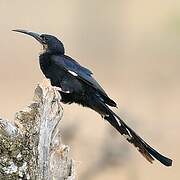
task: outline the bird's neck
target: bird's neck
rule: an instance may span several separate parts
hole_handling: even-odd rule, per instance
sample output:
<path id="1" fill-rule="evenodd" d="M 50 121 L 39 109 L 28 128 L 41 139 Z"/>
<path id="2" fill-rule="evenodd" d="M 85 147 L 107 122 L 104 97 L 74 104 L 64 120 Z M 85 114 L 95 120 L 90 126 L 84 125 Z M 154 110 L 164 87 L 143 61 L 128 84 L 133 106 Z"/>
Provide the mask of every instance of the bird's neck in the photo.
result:
<path id="1" fill-rule="evenodd" d="M 41 54 L 40 53 L 39 60 L 40 67 L 42 71 L 45 75 L 46 77 L 46 73 L 51 64 L 51 57 L 52 55 L 46 52 L 45 52 Z"/>

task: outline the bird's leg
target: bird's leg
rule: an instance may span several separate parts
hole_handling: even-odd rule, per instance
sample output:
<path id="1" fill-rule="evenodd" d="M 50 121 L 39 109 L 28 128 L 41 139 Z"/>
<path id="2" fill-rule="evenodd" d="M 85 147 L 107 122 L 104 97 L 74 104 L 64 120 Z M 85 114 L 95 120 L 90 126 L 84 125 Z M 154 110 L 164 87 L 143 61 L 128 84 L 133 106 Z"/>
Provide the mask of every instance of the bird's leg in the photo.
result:
<path id="1" fill-rule="evenodd" d="M 59 92 L 70 93 L 70 91 L 63 91 L 61 87 L 53 86 L 52 87 L 54 90 L 55 95 L 58 97 L 58 94 Z"/>

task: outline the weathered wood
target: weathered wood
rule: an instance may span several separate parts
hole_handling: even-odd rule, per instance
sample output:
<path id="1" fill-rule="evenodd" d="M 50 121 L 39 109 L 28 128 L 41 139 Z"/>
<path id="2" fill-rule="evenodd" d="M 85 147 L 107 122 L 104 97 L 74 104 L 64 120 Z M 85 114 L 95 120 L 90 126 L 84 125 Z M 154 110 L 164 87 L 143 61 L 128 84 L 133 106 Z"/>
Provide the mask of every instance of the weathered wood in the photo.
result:
<path id="1" fill-rule="evenodd" d="M 38 85 L 35 90 L 33 102 L 29 106 L 23 110 L 16 113 L 15 119 L 14 123 L 8 121 L 0 118 L 0 179 L 3 180 L 29 179 L 34 180 L 74 180 L 75 178 L 74 165 L 73 161 L 69 156 L 69 147 L 62 144 L 60 136 L 59 127 L 61 118 L 63 114 L 63 110 L 60 103 L 60 96 L 58 92 L 53 88 L 45 83 L 41 84 L 43 85 Z"/>

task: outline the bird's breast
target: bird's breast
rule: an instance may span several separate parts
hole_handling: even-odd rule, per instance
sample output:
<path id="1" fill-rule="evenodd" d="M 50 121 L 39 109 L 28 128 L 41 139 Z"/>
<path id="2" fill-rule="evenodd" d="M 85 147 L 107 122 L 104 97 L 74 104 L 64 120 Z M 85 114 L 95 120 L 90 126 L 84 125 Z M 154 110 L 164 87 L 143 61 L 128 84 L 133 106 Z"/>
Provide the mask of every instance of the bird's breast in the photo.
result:
<path id="1" fill-rule="evenodd" d="M 43 73 L 46 77 L 46 78 L 50 79 L 52 86 L 54 86 L 62 88 L 62 90 L 71 92 L 76 93 L 83 93 L 84 90 L 83 85 L 83 84 L 78 78 L 73 76 L 61 66 L 58 65 L 51 60 L 51 56 L 49 56 L 45 54 L 42 54 L 39 59 L 40 67 Z"/>

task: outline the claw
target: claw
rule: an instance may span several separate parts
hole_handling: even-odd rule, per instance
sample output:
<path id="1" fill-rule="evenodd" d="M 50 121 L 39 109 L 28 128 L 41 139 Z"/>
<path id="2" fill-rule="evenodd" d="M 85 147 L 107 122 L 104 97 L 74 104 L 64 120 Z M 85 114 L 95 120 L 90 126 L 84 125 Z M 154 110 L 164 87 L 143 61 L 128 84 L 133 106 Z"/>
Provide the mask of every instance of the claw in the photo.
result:
<path id="1" fill-rule="evenodd" d="M 61 92 L 66 93 L 70 93 L 70 91 L 66 91 L 62 90 L 62 88 L 54 86 L 53 87 L 54 89 Z"/>

